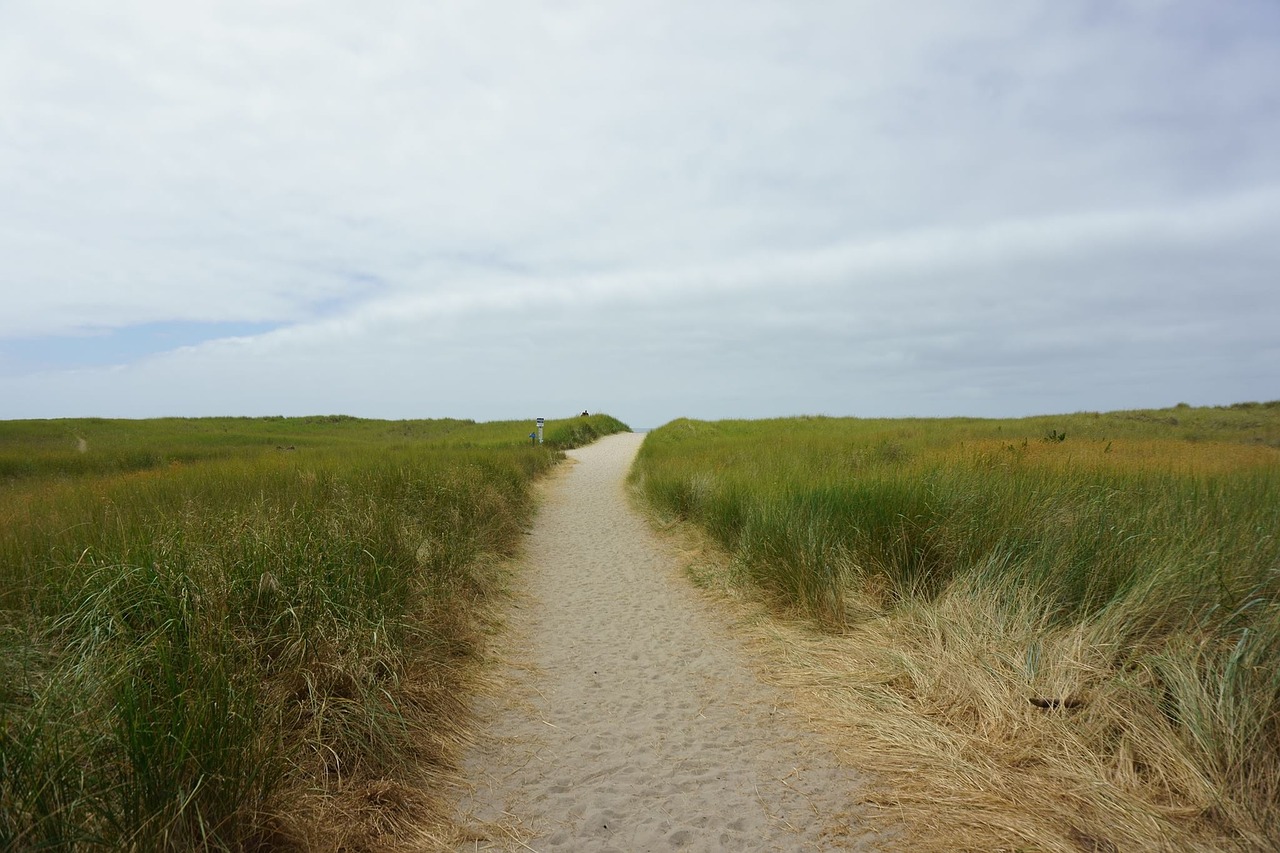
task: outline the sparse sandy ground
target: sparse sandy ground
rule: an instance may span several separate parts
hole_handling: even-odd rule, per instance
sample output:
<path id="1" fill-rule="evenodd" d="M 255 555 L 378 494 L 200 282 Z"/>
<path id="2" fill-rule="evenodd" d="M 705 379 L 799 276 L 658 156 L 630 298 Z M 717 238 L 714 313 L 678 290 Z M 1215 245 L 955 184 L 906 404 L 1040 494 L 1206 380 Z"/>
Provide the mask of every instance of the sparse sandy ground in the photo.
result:
<path id="1" fill-rule="evenodd" d="M 873 841 L 849 811 L 863 783 L 779 704 L 776 693 L 753 677 L 740 646 L 722 628 L 679 571 L 677 556 L 628 504 L 623 478 L 644 436 L 624 433 L 570 453 L 577 462 L 551 484 L 529 541 L 521 594 L 510 611 L 500 688 L 481 704 L 482 741 L 467 757 L 464 771 L 473 788 L 462 801 L 460 820 L 470 835 L 458 850 L 572 850 L 577 851 L 865 849 Z"/>

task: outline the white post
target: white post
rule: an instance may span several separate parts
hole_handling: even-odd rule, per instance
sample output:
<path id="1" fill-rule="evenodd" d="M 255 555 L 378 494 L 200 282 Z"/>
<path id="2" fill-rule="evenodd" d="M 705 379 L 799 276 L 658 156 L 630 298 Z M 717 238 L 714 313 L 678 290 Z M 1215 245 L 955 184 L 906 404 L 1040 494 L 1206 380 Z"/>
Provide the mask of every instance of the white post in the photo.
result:
<path id="1" fill-rule="evenodd" d="M 536 419 L 537 434 L 538 436 L 538 443 L 543 444 L 544 420 L 543 416 Z"/>

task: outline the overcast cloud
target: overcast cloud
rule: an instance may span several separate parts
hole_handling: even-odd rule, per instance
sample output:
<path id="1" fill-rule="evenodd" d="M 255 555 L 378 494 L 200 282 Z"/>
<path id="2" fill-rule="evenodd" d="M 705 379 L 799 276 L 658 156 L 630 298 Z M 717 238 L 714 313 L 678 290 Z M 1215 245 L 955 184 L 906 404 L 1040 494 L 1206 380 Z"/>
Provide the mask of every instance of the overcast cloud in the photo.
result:
<path id="1" fill-rule="evenodd" d="M 675 418 L 801 414 L 997 416 L 1280 398 L 1280 5 L 1271 0 L 700 2 L 228 2 L 2 0 L 0 33 L 0 417 L 344 413 L 376 417 L 552 418 L 589 408 L 647 427 Z"/>

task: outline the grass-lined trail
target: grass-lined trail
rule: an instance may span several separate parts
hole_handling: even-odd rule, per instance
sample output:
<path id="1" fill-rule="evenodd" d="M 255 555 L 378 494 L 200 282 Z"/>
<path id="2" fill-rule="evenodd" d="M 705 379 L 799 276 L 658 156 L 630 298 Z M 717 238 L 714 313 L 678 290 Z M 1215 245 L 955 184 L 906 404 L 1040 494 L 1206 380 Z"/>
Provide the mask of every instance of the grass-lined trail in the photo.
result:
<path id="1" fill-rule="evenodd" d="M 552 481 L 529 541 L 521 596 L 511 613 L 506 643 L 510 659 L 499 677 L 505 680 L 482 712 L 484 732 L 465 769 L 475 788 L 462 806 L 463 821 L 474 835 L 458 849 L 612 850 L 631 851 L 676 849 L 729 850 L 855 849 L 866 842 L 848 806 L 861 782 L 774 704 L 774 694 L 751 676 L 734 641 L 718 631 L 678 572 L 676 557 L 628 503 L 623 480 L 644 436 L 623 433 L 569 453 L 577 463 Z"/>

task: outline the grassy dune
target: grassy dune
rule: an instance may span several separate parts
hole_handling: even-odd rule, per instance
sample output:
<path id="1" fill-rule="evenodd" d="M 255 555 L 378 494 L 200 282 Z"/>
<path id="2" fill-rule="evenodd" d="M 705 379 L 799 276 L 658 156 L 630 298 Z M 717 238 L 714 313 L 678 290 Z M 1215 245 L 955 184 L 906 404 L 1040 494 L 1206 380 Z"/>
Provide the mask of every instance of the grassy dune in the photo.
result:
<path id="1" fill-rule="evenodd" d="M 548 446 L 531 447 L 526 422 L 370 421 L 349 418 L 35 421 L 0 423 L 0 849 L 140 850 L 367 849 L 410 832 L 427 832 L 444 818 L 432 793 L 446 775 L 464 722 L 467 667 L 479 648 L 486 603 L 501 581 L 500 560 L 513 553 L 532 512 L 530 482 L 555 462 L 559 446 L 626 428 L 606 415 L 547 424 Z"/>
<path id="2" fill-rule="evenodd" d="M 860 757 L 896 781 L 883 798 L 924 847 L 980 850 L 1277 849 L 1280 839 L 1280 403 L 1089 414 L 1007 421 L 807 419 L 748 422 L 674 422 L 649 435 L 632 476 L 659 516 L 691 522 L 730 557 L 701 570 L 702 581 L 749 593 L 778 613 L 800 615 L 820 632 L 773 620 L 778 677 L 814 699 L 817 715 L 855 744 L 872 744 Z"/>

